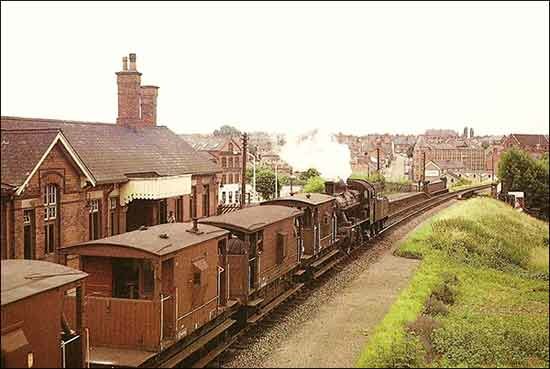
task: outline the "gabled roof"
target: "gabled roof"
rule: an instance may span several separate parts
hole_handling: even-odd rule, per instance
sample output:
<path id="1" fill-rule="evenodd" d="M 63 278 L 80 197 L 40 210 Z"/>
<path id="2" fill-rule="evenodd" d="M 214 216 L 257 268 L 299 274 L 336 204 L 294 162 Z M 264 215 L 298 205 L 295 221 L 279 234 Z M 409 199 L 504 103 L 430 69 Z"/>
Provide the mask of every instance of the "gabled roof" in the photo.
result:
<path id="1" fill-rule="evenodd" d="M 187 232 L 192 229 L 192 223 L 167 223 L 149 227 L 147 229 L 128 232 L 113 236 L 81 243 L 64 247 L 61 249 L 69 253 L 75 250 L 80 250 L 99 245 L 109 245 L 133 249 L 146 252 L 152 255 L 160 257 L 203 242 L 223 236 L 229 232 L 223 229 L 217 227 L 201 224 L 198 228 L 201 233 Z M 164 233 L 168 238 L 160 238 Z"/>
<path id="2" fill-rule="evenodd" d="M 512 137 L 518 144 L 526 146 L 534 146 L 538 145 L 545 146 L 549 144 L 549 140 L 547 135 L 533 134 L 511 134 Z"/>
<path id="3" fill-rule="evenodd" d="M 40 293 L 72 283 L 82 279 L 88 276 L 86 273 L 69 267 L 54 263 L 44 261 L 15 259 L 1 260 L 1 305 L 3 306 L 8 304 Z"/>
<path id="4" fill-rule="evenodd" d="M 90 171 L 61 131 L 57 129 L 43 129 L 39 130 L 1 130 L 1 180 L 2 184 L 10 185 L 17 188 L 16 195 L 20 195 L 29 181 L 57 143 L 61 144 L 75 164 L 93 185 L 95 186 L 96 180 Z"/>
<path id="5" fill-rule="evenodd" d="M 261 229 L 271 224 L 302 214 L 302 211 L 290 207 L 275 205 L 267 205 L 263 206 L 253 206 L 236 211 L 220 215 L 202 219 L 199 222 L 203 224 L 208 224 L 227 229 L 234 229 L 246 232 L 253 232 Z"/>
<path id="6" fill-rule="evenodd" d="M 1 121 L 2 130 L 27 129 L 33 130 L 42 129 L 59 129 L 71 143 L 99 183 L 114 182 L 125 182 L 128 178 L 127 174 L 150 172 L 162 176 L 172 176 L 186 174 L 201 174 L 216 173 L 221 171 L 215 164 L 210 161 L 208 154 L 195 151 L 190 145 L 169 129 L 163 126 L 136 128 L 125 127 L 109 123 L 99 123 L 32 118 L 6 117 L 2 116 Z"/>

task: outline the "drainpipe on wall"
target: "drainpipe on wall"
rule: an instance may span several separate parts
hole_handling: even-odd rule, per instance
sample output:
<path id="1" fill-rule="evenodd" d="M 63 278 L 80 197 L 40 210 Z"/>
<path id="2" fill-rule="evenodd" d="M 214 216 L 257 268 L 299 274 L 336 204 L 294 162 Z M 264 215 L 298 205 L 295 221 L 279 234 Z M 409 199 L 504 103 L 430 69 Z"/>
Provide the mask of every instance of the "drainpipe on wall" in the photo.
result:
<path id="1" fill-rule="evenodd" d="M 11 207 L 10 211 L 11 221 L 11 241 L 10 239 L 11 246 L 9 252 L 9 258 L 15 259 L 16 258 L 15 247 L 16 244 L 15 241 L 15 200 L 14 195 L 10 196 L 9 201 Z"/>

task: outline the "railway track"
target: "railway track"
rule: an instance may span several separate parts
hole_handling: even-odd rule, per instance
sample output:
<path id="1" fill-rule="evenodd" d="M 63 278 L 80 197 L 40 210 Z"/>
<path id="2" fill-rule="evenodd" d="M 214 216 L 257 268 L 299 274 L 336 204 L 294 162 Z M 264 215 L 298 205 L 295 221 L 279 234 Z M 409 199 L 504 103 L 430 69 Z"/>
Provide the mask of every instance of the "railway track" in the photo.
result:
<path id="1" fill-rule="evenodd" d="M 200 365 L 195 367 L 211 366 L 217 362 L 219 368 L 219 361 L 224 362 L 241 351 L 247 350 L 251 342 L 263 334 L 264 330 L 274 326 L 293 309 L 304 302 L 317 289 L 352 262 L 368 253 L 371 249 L 368 245 L 379 240 L 379 235 L 387 233 L 398 226 L 430 209 L 456 198 L 467 197 L 468 193 L 472 194 L 491 188 L 490 184 L 473 187 L 455 192 L 450 192 L 435 196 L 423 202 L 398 211 L 390 215 L 389 221 L 376 237 L 365 241 L 361 246 L 354 248 L 349 255 L 343 255 L 336 259 L 330 269 L 318 277 L 312 279 L 302 287 L 300 291 L 284 300 L 254 324 L 247 325 L 232 336 L 230 341 L 220 350 L 215 350 L 200 360 Z"/>

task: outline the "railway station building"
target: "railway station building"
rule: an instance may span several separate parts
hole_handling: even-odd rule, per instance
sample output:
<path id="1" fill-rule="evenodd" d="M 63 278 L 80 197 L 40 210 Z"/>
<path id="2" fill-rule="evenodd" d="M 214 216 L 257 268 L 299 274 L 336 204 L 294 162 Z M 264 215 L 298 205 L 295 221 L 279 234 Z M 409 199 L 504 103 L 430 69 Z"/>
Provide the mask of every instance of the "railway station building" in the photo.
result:
<path id="1" fill-rule="evenodd" d="M 218 189 L 221 169 L 204 153 L 198 152 L 168 128 L 157 124 L 157 104 L 158 86 L 141 86 L 141 73 L 136 70 L 136 54 L 123 58 L 122 70 L 116 73 L 118 92 L 118 116 L 115 123 L 103 123 L 5 116 L 1 116 L 1 218 L 2 222 L 1 259 L 35 259 L 59 262 L 58 250 L 65 246 L 102 238 L 149 226 L 175 221 L 182 222 L 215 214 L 218 201 Z"/>

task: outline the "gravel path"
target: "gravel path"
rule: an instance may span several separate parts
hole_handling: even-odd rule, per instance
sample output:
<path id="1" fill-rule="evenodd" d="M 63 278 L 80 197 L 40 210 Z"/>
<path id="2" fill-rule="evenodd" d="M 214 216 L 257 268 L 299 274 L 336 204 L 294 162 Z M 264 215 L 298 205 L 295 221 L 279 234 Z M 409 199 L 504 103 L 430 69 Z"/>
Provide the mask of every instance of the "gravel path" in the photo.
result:
<path id="1" fill-rule="evenodd" d="M 320 286 L 312 291 L 306 300 L 293 308 L 280 318 L 278 322 L 270 328 L 266 328 L 250 341 L 245 343 L 248 349 L 241 351 L 235 356 L 222 363 L 224 367 L 353 367 L 358 356 L 370 333 L 387 312 L 401 291 L 408 283 L 419 261 L 395 257 L 391 252 L 405 236 L 433 214 L 451 205 L 454 200 L 428 211 L 424 214 L 395 229 L 369 245 L 370 249 L 349 263 L 340 271 L 332 273 Z"/>

